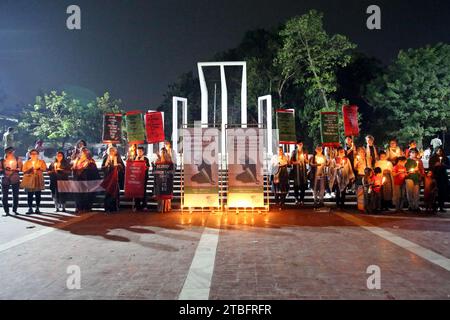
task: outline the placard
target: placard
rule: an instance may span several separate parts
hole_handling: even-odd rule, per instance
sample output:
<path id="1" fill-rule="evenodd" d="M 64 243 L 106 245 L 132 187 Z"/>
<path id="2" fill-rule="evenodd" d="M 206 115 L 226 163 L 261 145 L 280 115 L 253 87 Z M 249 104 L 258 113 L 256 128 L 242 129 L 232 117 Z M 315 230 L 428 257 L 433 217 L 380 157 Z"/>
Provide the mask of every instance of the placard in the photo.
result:
<path id="1" fill-rule="evenodd" d="M 129 144 L 143 144 L 145 141 L 145 130 L 143 120 L 142 111 L 131 111 L 126 113 L 125 121 L 126 123 L 127 136 L 127 140 Z"/>
<path id="2" fill-rule="evenodd" d="M 147 144 L 153 144 L 163 142 L 165 141 L 164 128 L 162 113 L 160 112 L 148 112 L 145 116 L 145 124 L 147 140 Z"/>
<path id="3" fill-rule="evenodd" d="M 102 139 L 103 143 L 107 144 L 111 143 L 116 144 L 121 143 L 122 136 L 122 132 L 121 128 L 122 124 L 122 114 L 118 113 L 117 114 L 113 113 L 104 114 L 103 121 L 103 132 Z"/>
<path id="4" fill-rule="evenodd" d="M 256 128 L 228 128 L 226 132 L 228 156 L 227 169 L 228 167 L 228 183 L 227 206 L 230 208 L 253 208 L 264 207 L 264 176 L 263 172 L 264 146 L 264 130 Z"/>
<path id="5" fill-rule="evenodd" d="M 344 124 L 344 130 L 345 136 L 350 136 L 354 137 L 359 135 L 358 111 L 358 106 L 354 105 L 343 105 L 342 109 Z"/>
<path id="6" fill-rule="evenodd" d="M 338 112 L 321 112 L 320 120 L 321 136 L 323 146 L 330 147 L 337 147 L 340 145 L 338 117 Z"/>
<path id="7" fill-rule="evenodd" d="M 126 162 L 125 177 L 125 198 L 131 199 L 134 198 L 144 198 L 144 188 L 146 188 L 145 183 L 146 179 L 145 174 L 146 176 L 147 169 L 145 161 L 132 161 L 130 160 Z"/>
<path id="8" fill-rule="evenodd" d="M 279 144 L 296 144 L 297 138 L 296 139 L 295 116 L 295 111 L 290 109 L 285 110 L 279 109 L 276 113 L 277 126 L 279 135 Z"/>
<path id="9" fill-rule="evenodd" d="M 155 169 L 153 173 L 154 175 L 154 196 L 156 200 L 173 199 L 173 185 L 174 167 L 173 163 L 165 163 L 155 162 Z"/>

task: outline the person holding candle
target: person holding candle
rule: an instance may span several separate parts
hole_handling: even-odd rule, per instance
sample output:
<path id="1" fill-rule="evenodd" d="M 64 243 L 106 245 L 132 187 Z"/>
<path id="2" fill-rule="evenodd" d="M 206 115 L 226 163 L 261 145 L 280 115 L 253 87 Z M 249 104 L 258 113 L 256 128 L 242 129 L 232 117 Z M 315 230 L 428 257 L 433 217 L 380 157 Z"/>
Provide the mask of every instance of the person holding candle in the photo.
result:
<path id="1" fill-rule="evenodd" d="M 378 152 L 377 148 L 374 143 L 375 141 L 374 137 L 371 135 L 367 135 L 365 139 L 366 141 L 366 156 L 367 160 L 370 165 L 371 168 L 374 168 L 376 162 L 379 158 Z"/>
<path id="2" fill-rule="evenodd" d="M 447 171 L 450 167 L 450 162 L 442 147 L 438 147 L 436 151 L 430 159 L 429 162 L 429 168 L 433 173 L 434 179 L 436 180 L 438 191 L 438 203 L 440 212 L 445 212 L 445 201 L 448 196 L 449 190 L 449 179 Z"/>
<path id="3" fill-rule="evenodd" d="M 33 202 L 35 202 L 36 206 L 34 213 L 40 214 L 41 193 L 45 188 L 43 173 L 48 170 L 45 161 L 39 159 L 39 151 L 35 149 L 29 150 L 30 160 L 26 161 L 23 165 L 23 171 L 24 175 L 21 186 L 27 193 L 28 210 L 27 214 L 33 214 Z"/>
<path id="4" fill-rule="evenodd" d="M 393 194 L 392 189 L 393 179 L 392 174 L 393 166 L 392 162 L 388 160 L 386 152 L 382 151 L 379 154 L 379 160 L 376 162 L 375 167 L 379 167 L 382 171 L 383 175 L 383 183 L 381 193 L 381 210 L 388 210 L 392 204 L 392 200 Z"/>
<path id="5" fill-rule="evenodd" d="M 170 174 L 172 178 L 167 179 L 166 182 L 171 185 L 164 188 L 167 190 L 173 190 L 173 178 L 174 164 L 170 155 L 165 147 L 162 147 L 160 153 L 160 157 L 155 164 L 155 170 L 161 166 L 167 166 L 168 170 L 168 174 Z M 159 186 L 155 184 L 154 187 L 154 194 L 158 204 L 158 209 L 157 207 L 158 212 L 169 212 L 171 209 L 171 202 L 174 194 L 167 195 L 169 194 L 161 194 L 156 190 Z"/>
<path id="6" fill-rule="evenodd" d="M 408 173 L 405 181 L 406 185 L 406 192 L 410 211 L 420 212 L 419 204 L 420 188 L 420 184 L 421 180 L 424 175 L 424 169 L 422 161 L 418 157 L 419 153 L 417 149 L 409 149 L 409 157 L 406 162 L 405 167 Z"/>
<path id="7" fill-rule="evenodd" d="M 392 172 L 393 180 L 393 203 L 397 214 L 398 213 L 402 212 L 404 203 L 406 189 L 405 191 L 405 179 L 408 173 L 405 165 L 407 161 L 406 157 L 400 156 L 397 160 L 397 164 L 393 167 Z"/>
<path id="8" fill-rule="evenodd" d="M 291 172 L 291 178 L 294 183 L 294 194 L 296 201 L 296 205 L 300 204 L 303 205 L 304 203 L 304 199 L 307 187 L 308 187 L 308 181 L 307 177 L 308 169 L 307 167 L 309 163 L 308 152 L 304 148 L 302 141 L 298 141 L 295 149 L 291 155 L 290 164 L 293 166 Z"/>
<path id="9" fill-rule="evenodd" d="M 20 183 L 20 177 L 19 172 L 22 171 L 23 164 L 21 159 L 15 156 L 15 150 L 12 146 L 5 149 L 5 154 L 4 158 L 0 160 L 1 187 L 2 193 L 2 203 L 5 217 L 9 215 L 9 208 L 10 208 L 8 200 L 9 190 L 11 187 L 13 200 L 12 207 L 12 211 L 16 214 L 18 214 L 19 195 Z"/>
<path id="10" fill-rule="evenodd" d="M 329 164 L 328 160 L 323 153 L 323 148 L 321 144 L 318 144 L 315 150 L 315 153 L 312 158 L 310 163 L 313 185 L 314 206 L 318 207 L 324 205 L 325 181 L 326 177 L 326 170 Z"/>
<path id="11" fill-rule="evenodd" d="M 272 174 L 272 188 L 275 195 L 275 199 L 276 203 L 279 207 L 279 211 L 283 208 L 285 201 L 287 195 L 289 191 L 289 176 L 288 169 L 289 161 L 288 157 L 284 154 L 283 147 L 280 146 L 278 149 L 278 154 L 273 157 L 271 162 Z"/>
<path id="12" fill-rule="evenodd" d="M 146 166 L 144 181 L 143 186 L 144 184 L 144 197 L 139 199 L 135 199 L 135 206 L 137 210 L 147 210 L 147 186 L 148 178 L 149 174 L 150 162 L 147 156 L 145 156 L 145 151 L 144 147 L 140 146 L 137 149 L 137 154 L 133 161 L 144 161 Z"/>
<path id="13" fill-rule="evenodd" d="M 373 171 L 374 172 L 373 179 L 373 189 L 372 187 L 373 192 L 371 200 L 372 202 L 372 206 L 371 204 L 372 209 L 376 212 L 378 212 L 382 210 L 382 203 L 381 205 L 382 197 L 382 189 L 384 182 L 385 178 L 384 178 L 382 169 L 380 167 L 376 167 Z"/>
<path id="14" fill-rule="evenodd" d="M 76 158 L 72 166 L 72 170 L 73 176 L 74 181 L 79 181 L 85 183 L 89 181 L 97 180 L 101 179 L 95 162 L 92 157 L 91 153 L 87 147 L 82 147 L 79 154 L 79 157 Z M 85 189 L 80 192 L 76 193 L 75 199 L 76 207 L 76 213 L 81 213 L 91 211 L 93 203 L 95 197 L 95 193 L 90 190 Z"/>
<path id="15" fill-rule="evenodd" d="M 330 188 L 335 192 L 336 198 L 336 206 L 342 209 L 345 207 L 345 200 L 347 189 L 353 182 L 355 180 L 355 176 L 352 168 L 350 159 L 346 155 L 345 149 L 342 147 L 337 147 L 337 157 L 331 160 L 330 169 Z"/>
<path id="16" fill-rule="evenodd" d="M 398 143 L 397 139 L 394 138 L 390 140 L 389 145 L 389 146 L 386 151 L 386 157 L 388 161 L 390 161 L 394 166 L 397 162 L 397 159 L 401 156 L 403 156 L 403 153 L 401 149 L 398 145 Z"/>
<path id="17" fill-rule="evenodd" d="M 74 149 L 70 157 L 72 161 L 73 162 L 74 162 L 79 159 L 82 153 L 82 149 L 86 147 L 87 147 L 87 145 L 86 141 L 81 139 L 82 140 L 78 140 Z"/>
<path id="18" fill-rule="evenodd" d="M 61 212 L 66 212 L 66 196 L 58 191 L 58 181 L 63 181 L 68 180 L 71 173 L 71 167 L 70 163 L 66 158 L 64 152 L 60 151 L 56 155 L 55 159 L 50 165 L 48 171 L 50 179 L 50 188 L 54 202 L 56 212 L 63 211 Z"/>
<path id="19" fill-rule="evenodd" d="M 364 176 L 361 181 L 364 195 L 364 209 L 365 213 L 372 213 L 374 208 L 373 204 L 374 202 L 372 198 L 373 198 L 373 193 L 374 179 L 375 181 L 374 175 L 375 177 L 374 172 L 372 168 L 368 167 L 367 166 L 364 170 Z"/>
<path id="20" fill-rule="evenodd" d="M 101 167 L 104 174 L 104 180 L 103 185 L 105 189 L 105 195 L 104 204 L 105 212 L 109 213 L 119 211 L 120 205 L 120 189 L 124 189 L 124 178 L 125 166 L 115 147 L 109 147 L 106 156 L 103 158 L 102 167 Z"/>
<path id="21" fill-rule="evenodd" d="M 367 160 L 365 148 L 361 147 L 360 146 L 357 150 L 357 154 L 354 159 L 354 168 L 356 172 L 356 187 L 361 186 L 362 186 L 362 180 L 365 175 L 365 169 L 368 168 L 372 168 L 370 164 Z"/>
<path id="22" fill-rule="evenodd" d="M 417 144 L 416 140 L 410 140 L 409 145 L 406 149 L 405 152 L 405 156 L 407 159 L 410 158 L 410 150 L 414 149 L 418 150 L 417 148 Z"/>

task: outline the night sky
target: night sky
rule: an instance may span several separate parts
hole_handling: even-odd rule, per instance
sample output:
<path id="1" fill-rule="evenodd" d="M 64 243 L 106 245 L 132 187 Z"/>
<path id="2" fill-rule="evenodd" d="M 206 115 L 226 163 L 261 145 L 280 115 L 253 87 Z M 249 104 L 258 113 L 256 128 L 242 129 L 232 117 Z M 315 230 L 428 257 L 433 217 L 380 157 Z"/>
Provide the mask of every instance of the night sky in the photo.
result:
<path id="1" fill-rule="evenodd" d="M 36 95 L 43 91 L 66 88 L 80 92 L 86 96 L 99 95 L 105 91 L 110 91 L 114 97 L 122 98 L 125 109 L 136 108 L 145 109 L 158 107 L 168 84 L 176 79 L 179 74 L 196 68 L 196 62 L 209 60 L 215 53 L 235 47 L 240 41 L 247 30 L 274 27 L 291 17 L 302 14 L 312 8 L 325 12 L 325 25 L 328 32 L 346 34 L 364 53 L 374 56 L 387 63 L 403 48 L 415 47 L 442 42 L 450 43 L 450 1 L 401 1 L 397 0 L 381 1 L 350 0 L 346 1 L 316 0 L 250 0 L 146 0 L 52 0 L 0 0 L 0 97 L 3 93 L 8 98 L 2 103 L 8 106 L 31 103 Z M 366 28 L 366 7 L 371 4 L 378 4 L 382 10 L 382 31 L 371 31 Z M 71 31 L 66 28 L 66 7 L 72 4 L 80 5 L 82 13 L 82 31 Z"/>

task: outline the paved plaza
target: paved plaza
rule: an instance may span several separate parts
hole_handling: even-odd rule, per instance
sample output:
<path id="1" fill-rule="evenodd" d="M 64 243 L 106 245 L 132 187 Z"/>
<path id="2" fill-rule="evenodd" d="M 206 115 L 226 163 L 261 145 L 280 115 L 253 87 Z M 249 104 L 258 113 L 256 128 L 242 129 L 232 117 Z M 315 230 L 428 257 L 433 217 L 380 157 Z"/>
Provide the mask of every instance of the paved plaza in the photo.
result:
<path id="1" fill-rule="evenodd" d="M 348 211 L 315 211 L 311 208 L 291 208 L 284 211 L 224 213 L 211 212 L 181 213 L 141 213 L 123 212 L 112 215 L 96 212 L 80 215 L 55 213 L 48 209 L 40 215 L 0 217 L 0 299 L 450 299 L 450 214 L 430 215 L 364 215 Z M 380 288 L 368 289 L 368 279 L 374 266 L 379 269 Z M 79 272 L 79 289 L 70 286 L 74 266 Z"/>

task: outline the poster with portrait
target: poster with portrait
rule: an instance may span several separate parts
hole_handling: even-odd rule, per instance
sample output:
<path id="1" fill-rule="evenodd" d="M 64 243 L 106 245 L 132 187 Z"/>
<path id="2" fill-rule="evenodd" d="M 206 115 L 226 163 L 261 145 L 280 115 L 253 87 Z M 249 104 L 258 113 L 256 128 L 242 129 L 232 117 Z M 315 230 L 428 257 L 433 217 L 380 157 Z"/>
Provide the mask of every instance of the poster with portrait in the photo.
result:
<path id="1" fill-rule="evenodd" d="M 228 170 L 228 183 L 227 206 L 230 208 L 253 208 L 264 207 L 264 173 L 263 175 L 264 130 L 256 128 L 228 128 L 226 133 L 228 156 L 227 168 Z"/>
<path id="2" fill-rule="evenodd" d="M 219 150 L 219 130 L 216 128 L 188 128 L 183 130 L 183 161 L 184 169 L 183 180 L 184 192 L 183 207 L 187 208 L 220 207 L 219 192 L 219 160 L 218 156 Z"/>

